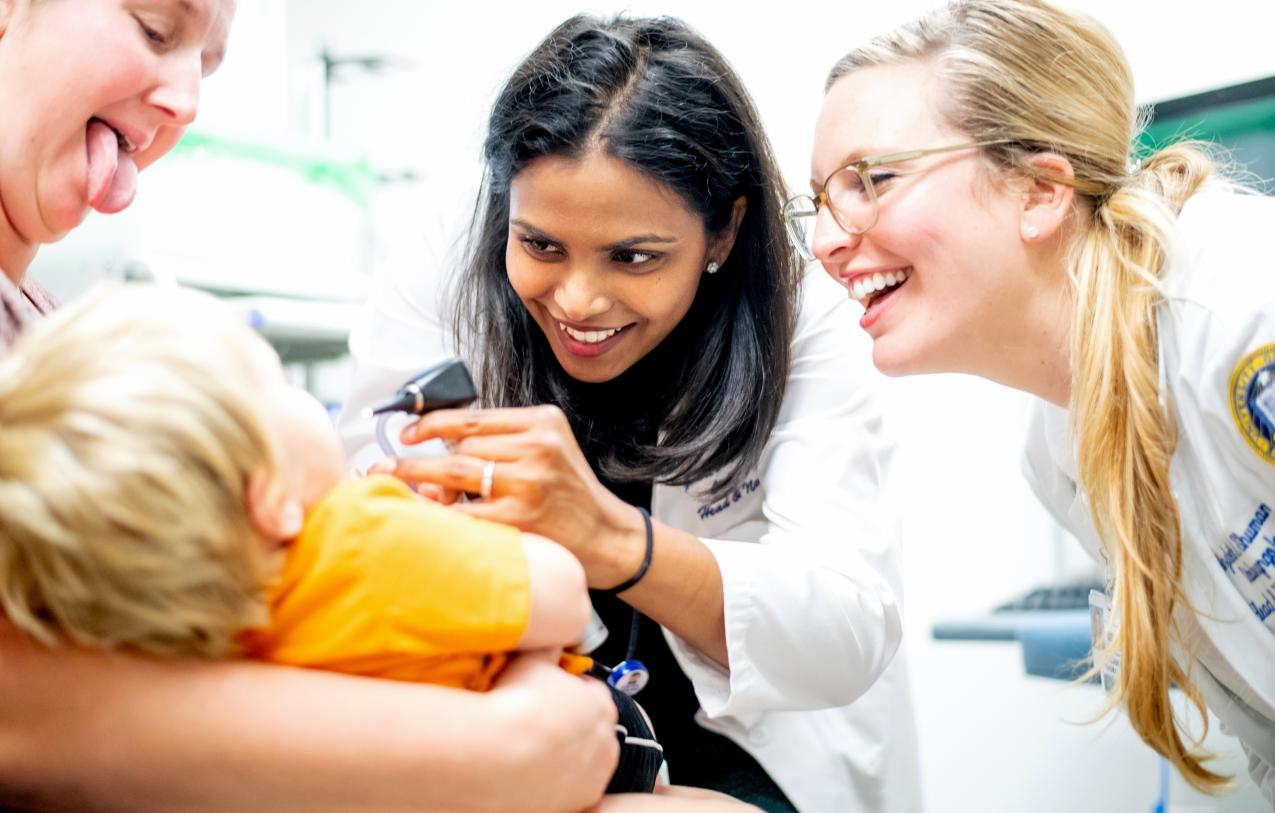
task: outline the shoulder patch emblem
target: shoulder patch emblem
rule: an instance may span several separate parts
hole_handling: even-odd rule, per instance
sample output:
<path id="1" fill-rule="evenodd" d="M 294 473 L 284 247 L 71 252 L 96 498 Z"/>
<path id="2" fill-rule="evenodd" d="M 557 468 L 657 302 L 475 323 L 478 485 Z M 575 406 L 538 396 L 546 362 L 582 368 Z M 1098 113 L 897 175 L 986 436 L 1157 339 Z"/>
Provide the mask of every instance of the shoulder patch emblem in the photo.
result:
<path id="1" fill-rule="evenodd" d="M 1267 344 L 1246 355 L 1238 364 L 1231 375 L 1229 393 L 1230 408 L 1238 430 L 1250 447 L 1267 463 L 1275 465 L 1275 344 Z"/>

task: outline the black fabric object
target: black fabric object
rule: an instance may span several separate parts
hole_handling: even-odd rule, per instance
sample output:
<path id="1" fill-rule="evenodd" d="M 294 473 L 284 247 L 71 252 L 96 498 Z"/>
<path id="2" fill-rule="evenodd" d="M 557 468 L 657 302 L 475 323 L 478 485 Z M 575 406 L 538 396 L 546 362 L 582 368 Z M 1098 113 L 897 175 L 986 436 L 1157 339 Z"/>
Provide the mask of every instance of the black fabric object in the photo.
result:
<path id="1" fill-rule="evenodd" d="M 659 746 L 647 743 L 638 743 L 633 740 L 655 741 L 655 736 L 634 699 L 612 687 L 611 693 L 618 712 L 617 735 L 620 746 L 619 761 L 606 790 L 606 794 L 633 793 L 651 793 L 655 785 L 663 759 Z"/>
<path id="2" fill-rule="evenodd" d="M 678 665 L 664 637 L 661 627 L 649 618 L 641 615 L 635 657 L 643 662 L 651 674 L 650 683 L 634 698 L 650 716 L 656 738 L 663 747 L 671 783 L 715 790 L 758 806 L 769 813 L 797 813 L 796 809 L 756 760 L 733 741 L 699 726 L 693 718 L 699 707 L 691 682 Z M 618 598 L 590 591 L 595 608 L 610 632 L 608 640 L 590 655 L 605 665 L 614 666 L 625 658 L 633 609 Z"/>
<path id="3" fill-rule="evenodd" d="M 755 805 L 770 813 L 799 813 L 754 757 L 727 738 L 700 727 L 693 718 L 700 707 L 689 679 L 677 663 L 658 624 L 641 615 L 635 656 L 650 670 L 650 683 L 634 698 L 650 716 L 655 736 L 663 747 L 672 783 L 718 791 Z M 635 443 L 653 443 L 658 435 L 659 417 L 664 413 L 679 365 L 669 354 L 694 351 L 667 341 L 614 380 L 597 384 L 570 383 L 570 405 L 563 405 L 584 454 L 602 484 L 629 505 L 650 510 L 652 483 L 611 481 L 599 468 L 598 462 Z M 589 591 L 594 607 L 610 633 L 605 643 L 590 655 L 609 668 L 625 660 L 634 610 L 619 598 L 600 591 Z"/>

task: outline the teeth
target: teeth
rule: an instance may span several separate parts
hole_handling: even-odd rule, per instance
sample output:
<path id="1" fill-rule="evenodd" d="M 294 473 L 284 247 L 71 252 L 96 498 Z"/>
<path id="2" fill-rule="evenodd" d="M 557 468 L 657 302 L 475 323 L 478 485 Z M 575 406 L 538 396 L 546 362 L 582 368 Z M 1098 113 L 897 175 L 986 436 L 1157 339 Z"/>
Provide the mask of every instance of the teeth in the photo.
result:
<path id="1" fill-rule="evenodd" d="M 569 336 L 579 342 L 587 344 L 593 344 L 601 342 L 617 334 L 623 328 L 616 328 L 598 331 L 580 331 L 570 327 L 560 322 L 559 327 Z"/>
<path id="2" fill-rule="evenodd" d="M 879 272 L 862 275 L 856 278 L 850 283 L 849 288 L 852 298 L 866 306 L 870 297 L 876 293 L 890 287 L 900 285 L 910 277 L 911 273 L 910 269 L 902 269 L 897 271 Z"/>
<path id="3" fill-rule="evenodd" d="M 136 148 L 128 138 L 124 134 L 117 130 L 116 129 L 117 140 L 121 150 L 127 153 L 132 153 Z"/>

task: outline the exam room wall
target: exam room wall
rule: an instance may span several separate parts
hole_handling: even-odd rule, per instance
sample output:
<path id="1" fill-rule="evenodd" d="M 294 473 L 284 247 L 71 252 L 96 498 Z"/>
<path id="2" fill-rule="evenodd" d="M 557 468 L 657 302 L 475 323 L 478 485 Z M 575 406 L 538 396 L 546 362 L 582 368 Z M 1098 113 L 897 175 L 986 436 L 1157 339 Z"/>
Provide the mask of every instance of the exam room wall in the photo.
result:
<path id="1" fill-rule="evenodd" d="M 928 809 L 940 813 L 1029 810 L 1056 813 L 1148 811 L 1157 791 L 1157 763 L 1121 719 L 1081 726 L 1101 709 L 1095 690 L 1024 677 L 1016 644 L 939 644 L 929 639 L 930 625 L 940 617 L 977 613 L 1031 586 L 1085 569 L 1086 564 L 1032 499 L 1017 470 L 1027 398 L 973 378 L 937 376 L 884 382 L 894 430 L 900 439 L 895 492 L 906 507 L 904 523 L 907 643 L 918 712 L 924 787 Z M 241 3 L 228 62 L 205 86 L 199 128 L 238 137 L 304 144 L 325 138 L 316 55 L 324 44 L 338 55 L 388 54 L 412 63 L 374 76 L 351 70 L 330 92 L 331 146 L 367 156 L 387 177 L 413 173 L 415 181 L 382 184 L 376 196 L 377 260 L 436 274 L 439 257 L 471 204 L 485 113 L 507 72 L 553 25 L 582 6 L 561 0 L 528 3 L 424 3 L 417 0 L 257 0 Z M 733 61 L 754 96 L 786 177 L 794 188 L 806 187 L 811 131 L 826 69 L 862 36 L 886 28 L 932 5 L 926 2 L 787 2 L 748 9 L 720 0 L 674 0 L 590 6 L 592 10 L 678 15 L 700 29 Z M 1213 0 L 1202 15 L 1199 3 L 1085 0 L 1067 4 L 1099 14 L 1126 47 L 1137 79 L 1139 100 L 1152 101 L 1275 73 L 1268 32 L 1275 30 L 1275 1 Z M 71 294 L 101 270 L 106 249 L 121 257 L 140 238 L 127 216 L 101 219 L 56 248 L 84 258 L 52 271 L 54 285 Z M 1251 789 L 1216 801 L 1187 794 L 1180 781 L 1172 787 L 1176 811 L 1262 811 Z"/>

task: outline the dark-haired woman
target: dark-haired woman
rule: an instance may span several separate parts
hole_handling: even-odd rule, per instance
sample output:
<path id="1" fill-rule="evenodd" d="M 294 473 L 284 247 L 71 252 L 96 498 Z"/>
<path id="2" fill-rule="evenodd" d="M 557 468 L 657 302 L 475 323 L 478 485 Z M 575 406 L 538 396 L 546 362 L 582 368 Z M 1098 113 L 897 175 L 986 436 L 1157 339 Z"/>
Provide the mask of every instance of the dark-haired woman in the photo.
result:
<path id="1" fill-rule="evenodd" d="M 845 297 L 829 297 L 819 276 L 804 280 L 780 229 L 782 187 L 752 104 L 723 57 L 677 20 L 574 18 L 561 25 L 518 67 L 493 106 L 485 148 L 487 170 L 458 289 L 457 322 L 462 345 L 474 363 L 488 410 L 436 412 L 402 433 L 406 445 L 440 437 L 453 443 L 449 457 L 401 457 L 381 466 L 448 495 L 462 490 L 481 496 L 457 509 L 547 535 L 570 548 L 583 564 L 610 637 L 594 657 L 609 665 L 636 658 L 650 671 L 650 684 L 638 695 L 663 743 L 673 783 L 715 788 L 771 811 L 919 810 L 911 705 L 899 645 L 897 530 L 881 493 L 890 450 L 873 397 L 865 344 L 850 326 Z M 369 324 L 352 342 L 360 372 L 344 430 L 352 450 L 371 447 L 372 426 L 357 415 L 444 349 L 433 288 L 424 274 L 388 283 Z"/>

